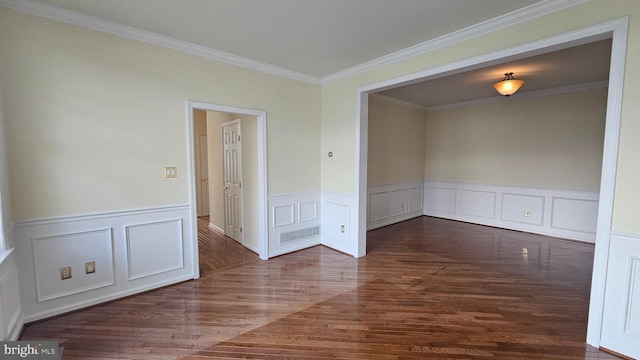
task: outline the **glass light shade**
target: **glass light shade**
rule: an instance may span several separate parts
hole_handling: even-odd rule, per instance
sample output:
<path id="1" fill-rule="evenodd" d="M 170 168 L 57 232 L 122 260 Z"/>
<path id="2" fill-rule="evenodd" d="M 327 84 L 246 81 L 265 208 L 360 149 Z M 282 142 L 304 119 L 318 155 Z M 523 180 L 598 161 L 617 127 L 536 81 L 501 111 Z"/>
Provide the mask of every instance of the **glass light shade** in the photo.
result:
<path id="1" fill-rule="evenodd" d="M 494 89 L 500 93 L 500 94 L 505 96 L 509 96 L 516 92 L 525 82 L 522 80 L 508 79 L 510 80 L 505 80 L 498 82 L 493 85 Z"/>

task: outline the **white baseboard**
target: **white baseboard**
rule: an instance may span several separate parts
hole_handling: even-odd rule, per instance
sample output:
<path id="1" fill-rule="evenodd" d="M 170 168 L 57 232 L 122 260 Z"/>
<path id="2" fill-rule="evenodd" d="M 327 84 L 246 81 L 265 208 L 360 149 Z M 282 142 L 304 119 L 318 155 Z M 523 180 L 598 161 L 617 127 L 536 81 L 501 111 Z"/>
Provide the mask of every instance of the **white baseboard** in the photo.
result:
<path id="1" fill-rule="evenodd" d="M 209 222 L 208 227 L 214 231 L 219 233 L 223 235 L 225 234 L 224 230 L 220 228 L 212 223 L 210 223 Z"/>
<path id="2" fill-rule="evenodd" d="M 120 211 L 17 222 L 11 235 L 15 243 L 22 310 L 26 322 L 37 320 L 178 282 L 194 278 L 194 236 L 191 224 L 191 207 L 187 205 Z M 60 268 L 70 266 L 72 278 L 60 280 Z M 95 262 L 95 273 L 85 275 L 85 264 L 91 261 Z"/>
<path id="3" fill-rule="evenodd" d="M 404 183 L 380 185 L 372 186 L 368 187 L 367 200 L 368 209 L 367 214 L 367 230 L 371 230 L 403 221 L 423 215 L 423 204 L 424 182 L 416 183 Z"/>
<path id="4" fill-rule="evenodd" d="M 575 191 L 552 189 L 450 182 L 425 181 L 424 190 L 424 215 L 504 228 L 593 243 L 595 242 L 599 194 L 594 192 Z"/>

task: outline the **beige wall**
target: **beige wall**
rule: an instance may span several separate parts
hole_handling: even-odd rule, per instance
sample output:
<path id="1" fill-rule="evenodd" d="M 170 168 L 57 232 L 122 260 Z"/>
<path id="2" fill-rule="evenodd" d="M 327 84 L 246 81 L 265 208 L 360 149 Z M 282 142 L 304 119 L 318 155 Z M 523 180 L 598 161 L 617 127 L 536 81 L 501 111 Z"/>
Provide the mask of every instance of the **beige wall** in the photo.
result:
<path id="1" fill-rule="evenodd" d="M 417 182 L 422 182 L 424 178 L 425 154 L 425 131 L 426 111 L 390 103 L 374 97 L 369 97 L 369 103 L 368 182 L 369 186 L 378 185 Z"/>
<path id="2" fill-rule="evenodd" d="M 267 111 L 268 175 L 268 193 L 277 194 L 320 191 L 320 164 L 320 87 L 210 60 L 153 45 L 0 8 L 0 82 L 4 90 L 3 103 L 7 135 L 8 168 L 12 197 L 20 200 L 11 204 L 15 221 L 69 215 L 182 204 L 189 202 L 186 100 L 263 110 Z M 178 166 L 178 179 L 165 179 L 163 173 L 164 166 Z"/>
<path id="3" fill-rule="evenodd" d="M 426 160 L 425 179 L 429 180 L 511 185 L 599 192 L 601 170 L 607 95 L 606 87 L 590 90 L 525 99 L 508 98 L 496 103 L 445 110 L 428 111 L 426 131 Z"/>
<path id="4" fill-rule="evenodd" d="M 402 61 L 341 80 L 322 85 L 321 149 L 323 154 L 332 150 L 336 155 L 332 158 L 321 156 L 322 190 L 328 192 L 353 194 L 355 190 L 355 178 L 356 120 L 355 113 L 357 88 L 427 69 L 431 69 L 458 61 L 542 39 L 627 16 L 630 16 L 625 72 L 621 127 L 614 205 L 613 230 L 632 233 L 640 233 L 640 223 L 636 219 L 635 208 L 640 199 L 640 191 L 637 186 L 640 181 L 640 160 L 637 155 L 640 151 L 640 120 L 640 85 L 632 80 L 640 77 L 640 27 L 640 2 L 636 0 L 618 0 L 613 7 L 612 2 L 591 0 L 499 30 L 473 38 Z"/>

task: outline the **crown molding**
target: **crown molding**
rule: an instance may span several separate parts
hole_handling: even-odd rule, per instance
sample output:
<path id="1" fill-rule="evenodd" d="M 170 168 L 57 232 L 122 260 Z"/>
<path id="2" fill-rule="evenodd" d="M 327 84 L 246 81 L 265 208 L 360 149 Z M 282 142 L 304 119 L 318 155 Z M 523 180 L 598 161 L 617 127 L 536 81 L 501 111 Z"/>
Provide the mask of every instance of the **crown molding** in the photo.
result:
<path id="1" fill-rule="evenodd" d="M 452 109 L 496 103 L 508 101 L 515 99 L 525 99 L 545 96 L 561 94 L 600 88 L 607 87 L 609 83 L 607 79 L 602 81 L 600 81 L 571 85 L 528 92 L 516 93 L 508 97 L 500 96 L 494 96 L 490 97 L 454 103 L 440 105 L 428 107 L 427 111 L 449 110 Z"/>
<path id="2" fill-rule="evenodd" d="M 531 5 L 468 27 L 413 46 L 338 72 L 321 78 L 321 84 L 323 85 L 382 67 L 403 60 L 449 46 L 462 41 L 504 28 L 538 17 L 584 2 L 588 0 L 545 0 Z"/>
<path id="3" fill-rule="evenodd" d="M 0 0 L 0 6 L 28 14 L 46 18 L 102 32 L 148 43 L 206 58 L 217 61 L 291 79 L 320 86 L 320 79 L 316 77 L 247 58 L 169 37 L 93 16 L 30 0 Z"/>

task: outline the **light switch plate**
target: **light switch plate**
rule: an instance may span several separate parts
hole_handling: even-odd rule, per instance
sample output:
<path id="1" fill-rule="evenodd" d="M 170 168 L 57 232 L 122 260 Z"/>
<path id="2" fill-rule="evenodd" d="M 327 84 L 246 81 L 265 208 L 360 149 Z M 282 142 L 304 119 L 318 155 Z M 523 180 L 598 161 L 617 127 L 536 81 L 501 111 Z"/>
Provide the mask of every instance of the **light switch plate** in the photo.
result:
<path id="1" fill-rule="evenodd" d="M 164 174 L 165 178 L 177 178 L 177 168 L 175 167 L 165 167 L 164 170 Z"/>

